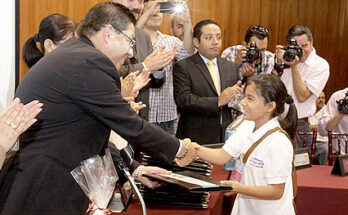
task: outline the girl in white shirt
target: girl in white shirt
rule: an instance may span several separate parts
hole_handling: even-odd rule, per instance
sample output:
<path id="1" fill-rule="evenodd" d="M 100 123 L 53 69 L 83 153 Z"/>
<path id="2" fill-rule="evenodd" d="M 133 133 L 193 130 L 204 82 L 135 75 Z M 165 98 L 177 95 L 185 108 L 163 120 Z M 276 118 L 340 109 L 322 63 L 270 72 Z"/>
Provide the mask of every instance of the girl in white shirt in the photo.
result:
<path id="1" fill-rule="evenodd" d="M 248 81 L 245 93 L 245 97 L 242 102 L 244 113 L 243 112 L 244 121 L 221 149 L 212 149 L 197 145 L 195 146 L 198 156 L 202 159 L 218 165 L 223 165 L 233 158 L 239 159 L 242 164 L 244 156 L 251 146 L 269 131 L 277 127 L 282 127 L 288 134 L 288 136 L 280 131 L 276 131 L 265 137 L 255 149 L 251 153 L 241 171 L 242 177 L 240 183 L 236 181 L 225 181 L 224 183 L 230 185 L 234 190 L 227 195 L 238 194 L 233 207 L 232 214 L 295 214 L 293 203 L 293 187 L 292 178 L 293 146 L 289 138 L 295 141 L 297 121 L 297 115 L 296 108 L 282 81 L 277 77 L 268 73 L 267 75 L 260 75 L 251 77 Z M 289 104 L 288 112 L 285 118 L 279 122 L 277 117 L 284 113 L 285 103 Z"/>

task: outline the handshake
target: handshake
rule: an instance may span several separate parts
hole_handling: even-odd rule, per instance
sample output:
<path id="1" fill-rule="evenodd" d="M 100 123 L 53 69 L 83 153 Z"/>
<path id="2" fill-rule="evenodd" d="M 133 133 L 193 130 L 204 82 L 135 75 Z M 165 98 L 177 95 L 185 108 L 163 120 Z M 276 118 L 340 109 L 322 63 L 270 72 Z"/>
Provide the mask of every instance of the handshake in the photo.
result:
<path id="1" fill-rule="evenodd" d="M 180 151 L 177 155 L 174 161 L 175 161 L 177 165 L 182 167 L 187 165 L 196 160 L 197 155 L 196 153 L 197 143 L 193 142 L 188 138 L 182 140 L 182 146 Z"/>

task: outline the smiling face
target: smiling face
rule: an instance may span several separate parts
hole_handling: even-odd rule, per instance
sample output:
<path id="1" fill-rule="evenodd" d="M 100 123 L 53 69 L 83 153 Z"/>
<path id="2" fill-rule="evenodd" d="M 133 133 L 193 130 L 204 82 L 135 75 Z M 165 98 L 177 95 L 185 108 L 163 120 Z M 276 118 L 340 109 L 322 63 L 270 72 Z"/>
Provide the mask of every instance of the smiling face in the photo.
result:
<path id="1" fill-rule="evenodd" d="M 207 24 L 202 27 L 201 30 L 202 33 L 199 41 L 198 38 L 193 38 L 193 42 L 195 46 L 199 52 L 201 54 L 205 57 L 211 60 L 218 56 L 219 52 L 221 48 L 222 39 L 221 38 L 221 31 L 220 27 L 214 24 Z"/>
<path id="2" fill-rule="evenodd" d="M 259 91 L 253 81 L 251 83 L 247 85 L 245 93 L 245 96 L 241 103 L 243 107 L 243 115 L 245 120 L 255 121 L 255 130 L 262 126 L 264 124 L 272 118 L 272 114 L 275 108 L 275 102 L 272 102 L 266 103 L 264 97 L 261 96 Z"/>
<path id="3" fill-rule="evenodd" d="M 125 34 L 123 34 L 114 29 L 113 33 L 110 37 L 110 47 L 109 47 L 111 55 L 110 57 L 111 59 L 114 63 L 117 69 L 119 70 L 121 66 L 127 58 L 131 58 L 133 55 L 133 51 L 131 47 L 130 41 L 131 40 L 127 37 L 134 38 L 134 26 L 133 24 L 129 24 L 127 28 L 123 31 L 121 31 Z"/>

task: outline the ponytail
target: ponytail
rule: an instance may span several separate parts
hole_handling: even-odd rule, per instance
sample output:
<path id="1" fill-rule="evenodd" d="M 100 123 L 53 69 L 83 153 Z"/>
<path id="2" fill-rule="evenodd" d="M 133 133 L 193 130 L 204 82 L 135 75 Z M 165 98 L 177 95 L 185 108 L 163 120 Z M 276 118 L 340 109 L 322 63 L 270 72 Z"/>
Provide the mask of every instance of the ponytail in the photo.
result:
<path id="1" fill-rule="evenodd" d="M 281 126 L 289 135 L 292 141 L 294 149 L 298 145 L 297 126 L 297 111 L 294 102 L 292 98 L 288 93 L 286 88 L 284 84 L 279 78 L 274 75 L 270 74 L 260 74 L 262 75 L 253 76 L 248 80 L 248 84 L 254 83 L 256 87 L 259 91 L 261 96 L 264 98 L 266 103 L 275 101 L 276 105 L 275 109 L 272 114 L 272 117 L 278 117 L 279 122 Z M 285 104 L 290 105 L 286 116 L 281 118 L 281 115 L 285 113 Z"/>
<path id="2" fill-rule="evenodd" d="M 39 42 L 38 34 L 35 34 L 35 35 L 28 39 L 25 43 L 22 50 L 22 56 L 24 61 L 29 68 L 30 68 L 40 60 L 44 55 L 38 48 L 37 46 L 37 42 Z"/>
<path id="3" fill-rule="evenodd" d="M 297 126 L 297 118 L 298 118 L 297 114 L 297 110 L 292 98 L 289 94 L 288 97 L 286 100 L 286 104 L 290 105 L 289 106 L 288 112 L 285 118 L 283 118 L 280 122 L 281 127 L 288 133 L 292 141 L 294 149 L 295 148 L 296 148 L 298 144 Z"/>

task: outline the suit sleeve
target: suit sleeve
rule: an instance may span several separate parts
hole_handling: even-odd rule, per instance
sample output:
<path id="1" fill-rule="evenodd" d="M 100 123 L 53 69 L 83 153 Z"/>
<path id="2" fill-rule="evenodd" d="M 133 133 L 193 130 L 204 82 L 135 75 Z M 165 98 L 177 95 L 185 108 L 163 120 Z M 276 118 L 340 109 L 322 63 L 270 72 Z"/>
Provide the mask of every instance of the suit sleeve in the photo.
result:
<path id="1" fill-rule="evenodd" d="M 173 70 L 174 95 L 175 102 L 180 110 L 184 110 L 187 112 L 197 113 L 211 116 L 220 114 L 219 113 L 218 100 L 218 96 L 212 97 L 202 97 L 195 95 L 192 91 L 192 82 L 191 77 L 188 73 L 186 65 L 185 69 L 181 61 L 180 63 L 175 63 Z"/>
<path id="2" fill-rule="evenodd" d="M 135 143 L 135 146 L 141 150 L 166 160 L 173 160 L 179 148 L 179 140 L 166 133 L 158 127 L 147 122 L 142 119 L 132 110 L 127 102 L 122 98 L 119 87 L 119 77 L 116 70 L 113 65 L 103 54 L 88 60 L 84 64 L 84 68 L 75 72 L 69 83 L 68 91 L 74 103 L 92 118 L 100 122 L 117 133 L 129 142 Z"/>

